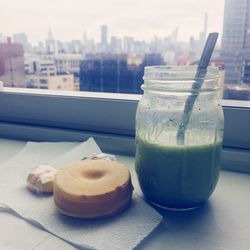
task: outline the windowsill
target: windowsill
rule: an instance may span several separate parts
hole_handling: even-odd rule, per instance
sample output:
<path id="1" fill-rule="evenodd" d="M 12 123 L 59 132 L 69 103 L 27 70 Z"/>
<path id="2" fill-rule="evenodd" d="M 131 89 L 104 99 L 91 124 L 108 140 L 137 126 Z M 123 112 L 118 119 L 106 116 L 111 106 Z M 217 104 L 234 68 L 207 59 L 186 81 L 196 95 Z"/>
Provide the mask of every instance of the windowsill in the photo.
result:
<path id="1" fill-rule="evenodd" d="M 58 90 L 51 90 L 39 89 L 21 88 L 17 88 L 3 87 L 5 88 L 1 91 L 5 93 L 20 94 L 20 93 L 24 95 L 26 94 L 33 95 L 39 95 L 60 96 L 74 97 L 83 98 L 91 98 L 102 99 L 123 100 L 136 101 L 140 100 L 141 96 L 142 95 L 134 94 L 113 93 L 101 92 L 72 91 Z M 221 102 L 223 107 L 233 107 L 250 108 L 250 101 L 234 100 L 223 99 Z"/>
<path id="2" fill-rule="evenodd" d="M 10 139 L 22 141 L 50 141 L 54 142 L 59 141 L 82 141 L 87 139 L 90 137 L 94 137 L 96 141 L 102 150 L 106 152 L 119 154 L 124 155 L 134 156 L 135 152 L 135 140 L 134 136 L 118 135 L 115 134 L 99 133 L 91 131 L 64 129 L 37 126 L 23 125 L 10 123 L 6 123 L 0 122 L 0 138 Z M 221 168 L 225 170 L 237 171 L 238 172 L 250 173 L 250 150 L 246 149 L 234 148 L 223 146 Z"/>
<path id="3" fill-rule="evenodd" d="M 83 131 L 91 131 L 95 133 L 103 133 L 120 135 L 125 136 L 134 136 L 135 132 L 135 118 L 137 105 L 141 95 L 113 94 L 103 93 L 60 91 L 6 88 L 0 92 L 0 123 L 12 123 L 16 125 L 48 127 L 61 129 Z M 224 141 L 224 146 L 250 150 L 250 102 L 240 101 L 222 100 L 225 120 Z M 27 134 L 23 134 L 23 140 L 30 140 Z M 9 131 L 0 130 L 0 137 Z M 37 140 L 43 140 L 38 135 Z"/>
<path id="4" fill-rule="evenodd" d="M 200 208 L 186 213 L 180 212 L 173 212 L 158 210 L 164 217 L 163 221 L 141 245 L 137 249 L 214 249 L 246 249 L 250 244 L 250 240 L 249 236 L 250 232 L 250 219 L 249 215 L 250 207 L 250 201 L 247 197 L 250 189 L 250 174 L 245 174 L 225 171 L 221 171 L 221 176 L 217 188 L 207 204 Z M 69 250 L 74 248 L 55 237 L 28 224 L 20 219 L 6 213 L 0 212 L 0 229 L 3 233 L 0 237 L 0 247 L 15 249 L 30 249 L 34 247 L 34 243 L 40 241 L 39 247 L 42 249 L 58 249 Z M 1 163 L 14 155 L 25 145 L 25 141 L 19 141 L 0 139 L 0 163 Z M 141 193 L 134 170 L 134 158 L 132 157 L 117 155 L 118 160 L 128 166 L 131 172 L 133 184 L 136 192 Z"/>
<path id="5" fill-rule="evenodd" d="M 133 94 L 110 93 L 102 92 L 88 92 L 84 91 L 84 92 L 80 91 L 76 91 L 56 90 L 34 89 L 26 88 L 15 88 L 5 87 L 2 91 L 6 93 L 19 94 L 39 95 L 60 96 L 74 97 L 83 98 L 90 98 L 103 99 L 124 100 L 133 100 L 135 101 L 140 99 L 141 95 Z"/>

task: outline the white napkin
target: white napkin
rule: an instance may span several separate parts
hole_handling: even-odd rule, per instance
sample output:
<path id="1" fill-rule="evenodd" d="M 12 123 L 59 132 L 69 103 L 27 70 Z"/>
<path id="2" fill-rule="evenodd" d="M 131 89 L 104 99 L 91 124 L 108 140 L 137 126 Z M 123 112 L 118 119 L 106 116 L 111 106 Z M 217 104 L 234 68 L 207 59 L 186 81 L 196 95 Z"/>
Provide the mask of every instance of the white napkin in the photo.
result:
<path id="1" fill-rule="evenodd" d="M 9 210 L 8 211 L 53 234 L 78 248 L 87 249 L 120 249 L 124 250 L 128 249 L 132 249 L 136 246 L 160 223 L 162 219 L 161 215 L 152 208 L 137 195 L 134 194 L 131 206 L 121 214 L 111 218 L 90 221 L 71 218 L 60 214 L 55 207 L 51 196 L 38 196 L 33 194 L 25 187 L 25 183 L 28 171 L 40 164 L 49 163 L 54 166 L 60 167 L 69 162 L 80 159 L 93 153 L 100 153 L 102 152 L 91 137 L 88 141 L 79 144 L 69 143 L 29 143 L 14 157 L 0 166 L 1 175 L 0 178 L 0 204 Z"/>

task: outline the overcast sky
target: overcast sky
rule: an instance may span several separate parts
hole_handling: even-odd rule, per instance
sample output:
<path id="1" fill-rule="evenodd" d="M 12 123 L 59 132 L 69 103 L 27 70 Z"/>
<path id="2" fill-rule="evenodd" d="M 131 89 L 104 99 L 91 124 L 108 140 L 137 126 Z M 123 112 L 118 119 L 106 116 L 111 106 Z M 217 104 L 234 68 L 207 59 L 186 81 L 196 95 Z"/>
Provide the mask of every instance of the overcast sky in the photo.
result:
<path id="1" fill-rule="evenodd" d="M 208 31 L 213 31 L 222 32 L 223 16 L 224 0 L 130 0 L 33 0 L 0 0 L 0 33 L 6 36 L 15 33 L 23 32 L 27 33 L 30 42 L 35 43 L 46 38 L 48 31 L 48 27 L 51 26 L 54 37 L 59 40 L 65 41 L 69 41 L 73 39 L 82 39 L 85 30 L 88 38 L 93 37 L 96 41 L 100 41 L 100 25 L 104 24 L 108 25 L 109 37 L 113 35 L 120 37 L 127 36 L 132 36 L 137 39 L 150 41 L 154 36 L 163 37 L 168 36 L 175 27 L 179 27 L 179 40 L 187 41 L 190 36 L 198 37 L 199 32 L 203 29 L 204 13 L 208 11 Z"/>

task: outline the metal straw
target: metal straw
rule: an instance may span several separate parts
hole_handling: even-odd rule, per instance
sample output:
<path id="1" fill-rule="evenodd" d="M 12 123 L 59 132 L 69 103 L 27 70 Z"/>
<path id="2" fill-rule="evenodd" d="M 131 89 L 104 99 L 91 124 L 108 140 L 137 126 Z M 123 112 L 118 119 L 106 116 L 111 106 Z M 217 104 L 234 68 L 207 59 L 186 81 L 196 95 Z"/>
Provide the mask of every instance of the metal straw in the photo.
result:
<path id="1" fill-rule="evenodd" d="M 204 80 L 204 78 L 207 72 L 207 68 L 211 58 L 216 42 L 218 37 L 218 33 L 210 33 L 208 37 L 200 59 L 195 77 L 195 81 L 192 86 L 192 90 L 195 90 L 196 93 L 192 93 L 187 99 L 185 105 L 184 112 L 178 129 L 177 136 L 177 142 L 179 145 L 183 145 L 185 141 L 185 132 L 192 112 L 193 106 L 195 101 L 198 96 L 197 92 L 201 87 Z"/>

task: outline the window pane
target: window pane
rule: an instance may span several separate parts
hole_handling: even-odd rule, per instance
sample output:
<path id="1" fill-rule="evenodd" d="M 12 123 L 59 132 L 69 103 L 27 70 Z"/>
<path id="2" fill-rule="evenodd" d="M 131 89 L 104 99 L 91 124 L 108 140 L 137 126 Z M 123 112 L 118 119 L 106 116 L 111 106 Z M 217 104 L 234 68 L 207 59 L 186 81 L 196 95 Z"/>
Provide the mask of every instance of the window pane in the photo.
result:
<path id="1" fill-rule="evenodd" d="M 202 1 L 188 0 L 166 0 L 144 1 L 120 0 L 88 1 L 76 0 L 72 1 L 46 0 L 42 1 L 26 0 L 21 1 L 10 0 L 1 2 L 0 15 L 1 28 L 0 33 L 0 79 L 7 87 L 17 87 L 64 90 L 124 93 L 142 93 L 141 88 L 144 67 L 151 65 L 182 65 L 197 64 L 208 33 L 213 32 L 219 32 L 220 36 L 210 64 L 220 68 L 220 85 L 225 99 L 231 99 L 250 100 L 250 0 L 206 0 Z"/>

